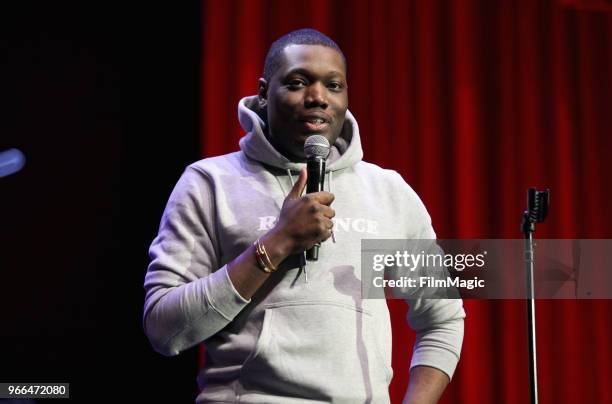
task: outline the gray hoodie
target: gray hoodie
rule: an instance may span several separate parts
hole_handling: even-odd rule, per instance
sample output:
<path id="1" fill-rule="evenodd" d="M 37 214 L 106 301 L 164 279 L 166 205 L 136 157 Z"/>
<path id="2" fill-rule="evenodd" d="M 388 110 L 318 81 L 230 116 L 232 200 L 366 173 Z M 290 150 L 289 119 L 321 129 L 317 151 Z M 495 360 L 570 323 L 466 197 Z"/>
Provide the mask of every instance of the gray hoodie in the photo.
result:
<path id="1" fill-rule="evenodd" d="M 150 246 L 151 261 L 145 279 L 144 330 L 155 350 L 165 355 L 175 355 L 202 342 L 206 345 L 206 363 L 197 378 L 201 391 L 195 402 L 294 403 L 389 403 L 388 386 L 394 373 L 391 367 L 391 325 L 386 301 L 381 299 L 361 299 L 360 244 L 362 238 L 425 239 L 435 238 L 429 215 L 419 198 L 398 173 L 364 162 L 357 122 L 347 110 L 344 128 L 328 159 L 326 185 L 335 196 L 335 243 L 330 239 L 322 244 L 317 262 L 309 262 L 302 270 L 303 255 L 290 256 L 250 300 L 243 299 L 234 288 L 228 276 L 226 265 L 274 225 L 285 197 L 303 164 L 291 162 L 275 150 L 266 138 L 262 128 L 264 124 L 257 111 L 257 100 L 254 95 L 239 102 L 239 120 L 247 135 L 240 140 L 241 151 L 198 161 L 187 168 L 174 188 L 163 215 L 158 235 Z M 417 300 L 409 301 L 408 323 L 417 334 L 411 365 L 428 365 L 439 369 L 452 377 L 459 357 L 463 336 L 464 311 L 461 300 Z"/>

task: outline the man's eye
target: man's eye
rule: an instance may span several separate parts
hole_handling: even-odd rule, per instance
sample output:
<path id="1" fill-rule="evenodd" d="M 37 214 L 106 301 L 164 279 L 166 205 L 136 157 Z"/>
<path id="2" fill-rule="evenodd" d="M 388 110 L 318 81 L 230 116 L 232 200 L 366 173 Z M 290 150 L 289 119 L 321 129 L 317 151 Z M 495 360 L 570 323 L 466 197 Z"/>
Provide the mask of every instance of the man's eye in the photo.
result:
<path id="1" fill-rule="evenodd" d="M 343 87 L 341 83 L 337 82 L 332 82 L 327 86 L 332 90 L 341 90 Z"/>
<path id="2" fill-rule="evenodd" d="M 302 80 L 296 79 L 292 79 L 294 80 L 291 80 L 287 83 L 289 87 L 294 87 L 292 88 L 300 87 L 305 85 L 305 82 Z"/>

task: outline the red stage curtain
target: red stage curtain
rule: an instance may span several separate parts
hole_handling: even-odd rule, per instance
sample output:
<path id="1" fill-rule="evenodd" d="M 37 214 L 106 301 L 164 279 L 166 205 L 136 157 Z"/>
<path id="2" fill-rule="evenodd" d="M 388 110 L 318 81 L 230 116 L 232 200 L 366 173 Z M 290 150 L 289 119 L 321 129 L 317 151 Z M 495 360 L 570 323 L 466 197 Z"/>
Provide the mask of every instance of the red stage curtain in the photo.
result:
<path id="1" fill-rule="evenodd" d="M 612 15 L 606 1 L 582 0 L 534 1 L 321 1 L 210 1 L 203 6 L 202 157 L 238 150 L 241 133 L 236 116 L 236 103 L 242 96 L 255 94 L 267 47 L 274 39 L 295 28 L 313 27 L 333 37 L 339 44 L 348 58 L 349 106 L 360 124 L 366 160 L 399 171 L 425 201 L 439 238 L 520 238 L 520 214 L 524 208 L 526 189 L 530 186 L 551 187 L 553 205 L 547 222 L 538 226 L 538 238 L 612 238 L 612 212 L 605 210 L 611 196 L 612 148 L 610 116 L 612 111 Z M 538 359 L 541 403 L 612 403 L 612 391 L 606 381 L 612 373 L 612 342 L 611 301 L 550 301 L 537 301 Z M 466 301 L 466 330 L 462 357 L 453 381 L 444 395 L 442 403 L 528 403 L 528 376 L 525 301 Z M 390 390 L 394 403 L 400 403 L 407 384 L 407 370 L 414 335 L 405 324 L 405 303 L 389 301 L 394 327 L 393 366 L 396 373 Z"/>

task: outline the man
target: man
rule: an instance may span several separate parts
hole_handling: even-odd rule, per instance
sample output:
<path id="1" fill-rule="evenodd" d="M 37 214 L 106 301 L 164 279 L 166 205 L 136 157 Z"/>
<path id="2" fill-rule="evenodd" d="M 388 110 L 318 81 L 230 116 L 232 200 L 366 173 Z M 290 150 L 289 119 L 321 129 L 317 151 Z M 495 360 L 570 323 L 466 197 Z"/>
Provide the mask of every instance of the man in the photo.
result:
<path id="1" fill-rule="evenodd" d="M 385 300 L 362 300 L 359 270 L 361 238 L 435 238 L 429 216 L 418 197 L 397 173 L 363 162 L 357 122 L 348 109 L 345 56 L 333 41 L 317 31 L 308 29 L 291 32 L 271 45 L 256 96 L 244 98 L 239 104 L 239 119 L 247 134 L 240 142 L 241 151 L 196 162 L 186 169 L 169 199 L 158 234 L 150 249 L 151 260 L 145 280 L 146 295 L 143 327 L 154 348 L 164 355 L 175 355 L 204 341 L 206 348 L 206 364 L 198 378 L 201 391 L 195 402 L 296 403 L 388 403 L 388 386 L 391 380 L 391 326 Z M 410 384 L 405 403 L 435 403 L 452 376 L 459 356 L 463 334 L 464 311 L 460 300 L 419 300 L 410 301 L 408 320 L 417 335 L 411 366 Z M 324 135 L 332 146 L 325 179 L 330 191 L 302 195 L 306 182 L 304 142 L 312 134 Z M 319 260 L 304 262 L 304 251 L 321 241 Z"/>

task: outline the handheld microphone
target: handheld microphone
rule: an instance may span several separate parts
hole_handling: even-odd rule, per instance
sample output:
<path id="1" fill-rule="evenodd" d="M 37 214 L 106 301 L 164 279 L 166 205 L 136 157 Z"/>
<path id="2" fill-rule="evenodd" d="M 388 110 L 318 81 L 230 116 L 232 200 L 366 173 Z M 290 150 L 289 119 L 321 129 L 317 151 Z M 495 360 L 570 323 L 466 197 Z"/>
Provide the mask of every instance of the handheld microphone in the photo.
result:
<path id="1" fill-rule="evenodd" d="M 328 141 L 323 135 L 312 135 L 307 138 L 304 145 L 304 151 L 307 158 L 307 183 L 306 192 L 311 193 L 323 191 L 325 174 L 326 160 L 330 152 L 330 146 Z M 306 259 L 310 261 L 314 261 L 318 260 L 318 255 L 320 243 L 317 243 L 306 252 Z"/>

